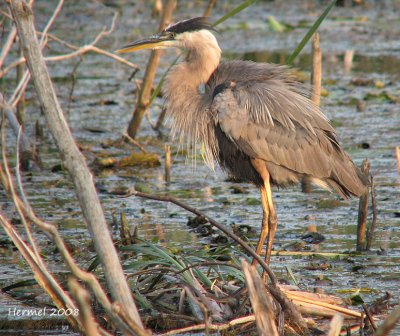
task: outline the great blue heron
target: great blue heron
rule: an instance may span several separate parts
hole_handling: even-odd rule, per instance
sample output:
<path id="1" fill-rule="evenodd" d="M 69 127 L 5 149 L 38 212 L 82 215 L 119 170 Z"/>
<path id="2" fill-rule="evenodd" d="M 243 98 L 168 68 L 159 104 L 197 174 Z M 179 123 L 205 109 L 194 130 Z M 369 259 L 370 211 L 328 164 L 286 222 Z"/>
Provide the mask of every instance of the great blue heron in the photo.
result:
<path id="1" fill-rule="evenodd" d="M 204 143 L 206 162 L 210 164 L 215 160 L 237 180 L 251 182 L 260 188 L 263 211 L 262 228 L 256 251 L 259 255 L 267 238 L 266 261 L 269 263 L 277 221 L 270 185 L 285 186 L 296 183 L 303 177 L 308 177 L 311 181 L 324 188 L 334 190 L 344 198 L 359 196 L 365 192 L 368 180 L 358 169 L 340 145 L 335 132 L 329 121 L 320 110 L 307 96 L 307 92 L 302 84 L 298 82 L 287 67 L 271 64 L 246 61 L 236 61 L 220 62 L 221 50 L 206 18 L 198 17 L 171 25 L 159 33 L 149 38 L 137 41 L 120 49 L 122 53 L 145 49 L 177 47 L 188 51 L 185 61 L 174 66 L 167 76 L 163 87 L 168 115 L 172 117 L 172 131 L 187 139 L 190 143 Z"/>

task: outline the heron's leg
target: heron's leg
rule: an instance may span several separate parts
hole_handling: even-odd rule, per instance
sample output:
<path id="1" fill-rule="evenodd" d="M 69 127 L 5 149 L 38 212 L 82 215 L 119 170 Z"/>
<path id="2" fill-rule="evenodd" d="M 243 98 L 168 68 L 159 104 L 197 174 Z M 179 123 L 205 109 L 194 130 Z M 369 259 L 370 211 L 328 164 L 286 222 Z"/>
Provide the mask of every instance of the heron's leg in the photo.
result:
<path id="1" fill-rule="evenodd" d="M 269 178 L 266 180 L 264 180 L 264 184 L 266 192 L 266 197 L 268 204 L 269 211 L 268 226 L 268 231 L 266 251 L 265 260 L 267 264 L 269 264 L 271 255 L 274 238 L 277 228 L 277 216 L 275 210 L 275 208 L 272 196 L 272 192 L 270 183 L 270 179 Z"/>
<path id="2" fill-rule="evenodd" d="M 261 231 L 257 245 L 256 250 L 256 254 L 260 255 L 266 239 L 268 235 L 269 219 L 269 207 L 265 187 L 263 184 L 260 189 L 263 212 L 263 215 Z M 255 260 L 254 258 L 252 263 L 253 265 L 257 264 L 256 258 Z"/>
<path id="3" fill-rule="evenodd" d="M 273 201 L 272 197 L 272 193 L 270 181 L 270 175 L 266 165 L 265 161 L 258 159 L 253 159 L 252 164 L 259 174 L 263 182 L 261 189 L 261 197 L 263 209 L 263 219 L 261 233 L 256 252 L 260 254 L 261 250 L 266 238 L 267 238 L 267 242 L 265 260 L 269 265 L 272 248 L 272 246 L 277 226 L 277 218 Z"/>

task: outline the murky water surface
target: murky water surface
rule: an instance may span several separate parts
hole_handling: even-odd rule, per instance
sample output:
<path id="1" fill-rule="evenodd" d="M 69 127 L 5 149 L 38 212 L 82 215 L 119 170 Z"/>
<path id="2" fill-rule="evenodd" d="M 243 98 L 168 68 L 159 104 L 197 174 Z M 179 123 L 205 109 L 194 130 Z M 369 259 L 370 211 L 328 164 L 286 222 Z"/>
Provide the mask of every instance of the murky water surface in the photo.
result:
<path id="1" fill-rule="evenodd" d="M 320 30 L 323 54 L 323 86 L 329 95 L 322 99 L 323 110 L 334 123 L 342 143 L 357 164 L 368 157 L 375 180 L 378 214 L 378 225 L 372 252 L 363 255 L 324 260 L 300 256 L 279 256 L 272 259 L 272 267 L 280 278 L 287 278 L 287 268 L 291 269 L 297 281 L 309 290 L 319 287 L 330 294 L 345 289 L 366 289 L 365 300 L 369 302 L 389 291 L 396 302 L 400 293 L 400 234 L 399 179 L 393 147 L 400 144 L 400 39 L 399 4 L 394 1 L 369 1 L 366 6 L 347 9 L 336 8 Z M 224 225 L 245 224 L 260 230 L 261 208 L 258 191 L 253 185 L 240 184 L 244 192 L 240 194 L 233 193 L 232 187 L 238 185 L 228 181 L 220 170 L 211 171 L 202 162 L 178 153 L 173 157 L 172 180 L 168 186 L 163 180 L 164 168 L 140 168 L 97 172 L 96 179 L 105 211 L 110 223 L 113 213 L 125 212 L 132 226 L 137 225 L 141 236 L 186 248 L 202 248 L 207 241 L 186 226 L 189 214 L 173 205 L 135 198 L 119 199 L 109 192 L 118 188 L 143 185 L 153 193 L 173 195 L 198 208 Z M 71 102 L 72 72 L 78 59 L 49 65 L 57 87 L 58 94 L 76 140 L 91 150 L 83 152 L 90 164 L 100 153 L 121 157 L 128 155 L 133 148 L 128 145 L 121 149 L 108 148 L 104 145 L 121 137 L 127 126 L 135 101 L 134 84 L 128 80 L 131 69 L 96 54 L 86 55 L 78 68 Z M 261 1 L 221 26 L 218 38 L 226 58 L 280 63 L 287 57 L 323 9 L 312 0 L 295 6 L 283 2 L 273 3 Z M 275 245 L 276 251 L 297 241 L 309 225 L 316 225 L 327 240 L 318 247 L 321 252 L 341 253 L 355 250 L 358 200 L 346 201 L 344 205 L 330 209 L 319 208 L 320 200 L 334 200 L 338 196 L 319 190 L 305 195 L 296 187 L 274 192 L 279 224 Z M 36 143 L 45 168 L 23 174 L 25 191 L 38 216 L 57 224 L 65 238 L 88 265 L 93 252 L 87 249 L 88 232 L 82 221 L 75 194 L 65 172 L 52 170 L 60 161 L 50 136 L 46 136 Z M 114 50 L 130 41 L 153 33 L 157 20 L 150 18 L 150 9 L 146 1 L 135 1 L 135 5 L 116 0 L 105 2 L 108 7 L 92 2 L 67 1 L 51 33 L 78 45 L 90 42 L 104 26 L 110 24 L 113 11 L 120 12 L 116 31 L 101 43 L 102 48 Z M 0 287 L 32 277 L 30 271 L 6 242 L 0 253 Z M 158 153 L 163 161 L 164 140 L 160 141 L 145 119 L 138 139 L 149 151 Z M 31 87 L 27 95 L 27 134 L 33 137 L 35 121 L 45 125 Z M 51 270 L 58 273 L 66 272 L 58 263 L 59 255 L 51 252 L 52 247 L 44 236 L 38 235 L 42 248 L 47 252 Z M 38 28 L 43 27 L 55 4 L 49 1 L 38 1 L 36 7 Z M 201 2 L 188 3 L 178 5 L 177 19 L 202 14 Z M 286 34 L 270 31 L 267 21 L 269 14 L 296 28 Z M 294 65 L 307 74 L 310 67 L 309 47 L 296 60 Z M 237 1 L 219 3 L 213 14 L 214 20 L 232 8 Z M 150 111 L 149 120 L 155 122 L 164 102 L 158 98 Z M 149 52 L 140 52 L 129 57 L 143 69 Z M 14 208 L 1 192 L 2 211 L 12 216 Z M 165 54 L 161 61 L 161 68 L 166 69 L 175 55 L 173 51 Z M 329 263 L 328 270 L 308 270 L 310 263 Z M 345 52 L 354 51 L 354 61 L 351 67 L 344 66 Z M 361 78 L 371 83 L 365 86 L 352 85 L 352 80 Z M 52 52 L 66 52 L 58 45 L 52 44 Z M 171 143 L 175 154 L 179 147 Z M 7 92 L 7 81 L 1 84 Z"/>

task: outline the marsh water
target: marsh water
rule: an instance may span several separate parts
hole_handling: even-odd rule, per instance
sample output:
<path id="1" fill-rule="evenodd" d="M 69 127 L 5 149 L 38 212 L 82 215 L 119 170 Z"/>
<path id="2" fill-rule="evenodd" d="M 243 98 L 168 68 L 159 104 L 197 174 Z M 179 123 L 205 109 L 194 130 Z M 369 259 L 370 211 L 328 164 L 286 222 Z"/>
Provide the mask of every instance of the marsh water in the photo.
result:
<path id="1" fill-rule="evenodd" d="M 320 29 L 321 46 L 323 53 L 323 111 L 332 120 L 342 144 L 358 165 L 366 158 L 370 161 L 376 187 L 377 217 L 376 235 L 370 252 L 346 257 L 327 258 L 302 255 L 274 256 L 271 261 L 278 278 L 294 281 L 288 274 L 288 268 L 302 288 L 312 291 L 316 288 L 343 297 L 348 297 L 359 290 L 367 304 L 390 291 L 394 304 L 400 300 L 400 216 L 399 195 L 400 177 L 396 168 L 395 146 L 400 144 L 400 4 L 395 1 L 366 1 L 364 5 L 347 8 L 335 7 Z M 164 166 L 99 169 L 94 162 L 99 157 L 121 158 L 138 149 L 128 144 L 117 147 L 111 145 L 126 130 L 135 102 L 135 82 L 129 80 L 132 69 L 103 56 L 92 53 L 83 57 L 49 65 L 59 98 L 75 138 L 93 169 L 101 200 L 108 220 L 124 211 L 131 226 L 137 226 L 141 237 L 184 251 L 206 248 L 210 237 L 203 237 L 187 226 L 188 217 L 192 215 L 173 205 L 131 197 L 120 199 L 112 192 L 121 188 L 137 187 L 156 194 L 172 195 L 201 210 L 224 225 L 249 225 L 258 232 L 261 220 L 261 207 L 258 190 L 252 185 L 232 182 L 217 168 L 213 172 L 202 161 L 200 156 L 191 156 L 179 151 L 179 146 L 167 137 L 168 126 L 162 130 L 163 138 L 151 128 L 162 110 L 163 98 L 156 99 L 143 123 L 137 140 L 150 152 L 158 154 L 163 164 L 165 143 L 172 145 L 173 159 L 170 184 L 164 183 Z M 262 62 L 283 63 L 324 8 L 325 1 L 260 1 L 221 25 L 217 37 L 227 59 L 244 59 Z M 23 185 L 32 207 L 41 218 L 56 224 L 83 264 L 88 266 L 94 251 L 88 247 L 89 235 L 83 221 L 74 190 L 66 172 L 58 167 L 60 159 L 37 104 L 33 88 L 29 87 L 26 99 L 26 134 L 35 140 L 35 122 L 44 127 L 44 137 L 37 139 L 37 149 L 44 168 L 23 172 Z M 303 194 L 299 187 L 273 190 L 279 222 L 274 248 L 279 251 L 298 241 L 312 224 L 327 238 L 319 247 L 320 252 L 343 253 L 355 251 L 358 199 L 336 203 L 338 196 L 315 188 L 311 194 Z M 133 40 L 154 33 L 158 20 L 151 17 L 151 6 L 145 1 L 112 0 L 100 2 L 67 1 L 51 33 L 76 45 L 82 45 L 91 41 L 104 26 L 110 26 L 114 10 L 119 13 L 116 30 L 100 42 L 100 47 L 111 51 Z M 0 259 L 0 288 L 32 277 L 32 273 L 8 242 L 4 232 L 0 230 L 2 245 Z M 66 272 L 56 252 L 45 236 L 37 234 L 52 271 L 62 276 Z M 179 19 L 201 15 L 206 5 L 201 1 L 179 2 L 174 18 Z M 34 8 L 38 30 L 42 29 L 57 4 L 52 1 L 37 1 Z M 310 68 L 310 48 L 308 45 L 293 63 L 307 80 Z M 0 299 L 0 320 L 11 322 L 7 309 L 17 304 L 5 294 Z M 215 20 L 235 6 L 240 1 L 223 1 L 218 3 L 210 19 Z M 142 78 L 149 52 L 139 52 L 128 57 L 142 69 L 134 78 Z M 162 54 L 157 81 L 177 55 L 173 50 Z M 292 26 L 289 31 L 281 33 L 272 30 L 268 23 L 268 16 L 273 16 L 282 23 Z M 12 218 L 16 218 L 14 206 L 1 191 L 0 199 L 2 211 Z M 11 92 L 13 79 L 11 74 L 0 83 L 4 92 Z M 62 46 L 52 43 L 48 54 L 65 52 Z M 15 159 L 12 149 L 15 139 L 10 130 L 8 137 L 11 160 Z M 47 302 L 37 291 L 32 294 L 37 302 Z M 353 64 L 345 64 L 344 58 L 354 52 Z M 67 334 L 67 330 L 58 330 L 53 334 Z M 33 289 L 26 287 L 27 295 Z M 329 265 L 322 270 L 321 264 Z"/>

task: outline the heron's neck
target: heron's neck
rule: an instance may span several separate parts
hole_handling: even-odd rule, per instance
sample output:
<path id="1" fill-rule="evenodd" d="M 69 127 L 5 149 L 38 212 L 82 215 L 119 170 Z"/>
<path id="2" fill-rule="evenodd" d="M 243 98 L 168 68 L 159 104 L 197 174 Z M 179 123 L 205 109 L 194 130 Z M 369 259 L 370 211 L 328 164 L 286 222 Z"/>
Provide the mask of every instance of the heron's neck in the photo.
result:
<path id="1" fill-rule="evenodd" d="M 167 96 L 171 95 L 175 92 L 184 90 L 191 94 L 195 91 L 198 92 L 199 85 L 206 83 L 219 64 L 221 56 L 221 52 L 217 44 L 216 45 L 200 51 L 196 50 L 191 50 L 188 55 L 185 61 L 180 63 L 173 68 L 166 79 L 165 92 Z"/>
<path id="2" fill-rule="evenodd" d="M 185 45 L 189 52 L 188 56 L 185 61 L 175 66 L 168 75 L 164 84 L 164 95 L 166 99 L 166 104 L 167 114 L 172 118 L 172 133 L 179 136 L 181 140 L 187 139 L 190 143 L 199 142 L 207 144 L 207 131 L 210 115 L 207 111 L 211 102 L 211 97 L 199 92 L 199 85 L 206 83 L 219 64 L 221 56 L 221 51 L 213 35 L 213 39 L 206 40 L 206 44 L 203 39 L 197 43 L 193 39 L 193 45 Z M 197 48 L 201 45 L 201 49 Z"/>

